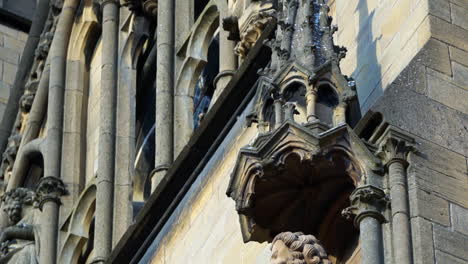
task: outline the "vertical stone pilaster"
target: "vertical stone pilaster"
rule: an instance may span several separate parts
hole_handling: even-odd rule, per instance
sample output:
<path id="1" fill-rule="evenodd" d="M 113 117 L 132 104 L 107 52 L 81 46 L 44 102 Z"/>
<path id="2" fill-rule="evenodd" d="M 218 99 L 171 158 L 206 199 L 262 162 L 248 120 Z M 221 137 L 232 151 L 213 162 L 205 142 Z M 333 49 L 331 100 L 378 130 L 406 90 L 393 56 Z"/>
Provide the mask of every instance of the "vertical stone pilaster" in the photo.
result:
<path id="1" fill-rule="evenodd" d="M 378 156 L 383 160 L 388 172 L 391 203 L 392 235 L 392 244 L 394 255 L 392 260 L 396 263 L 401 263 L 408 264 L 413 263 L 412 252 L 411 233 L 409 211 L 409 207 L 406 169 L 408 165 L 407 158 L 408 154 L 414 150 L 412 143 L 415 141 L 410 137 L 390 126 L 384 133 L 379 143 L 379 147 Z"/>
<path id="2" fill-rule="evenodd" d="M 381 224 L 385 219 L 382 213 L 382 211 L 387 203 L 387 199 L 384 191 L 374 186 L 367 185 L 356 189 L 350 196 L 351 206 L 343 210 L 343 215 L 349 219 L 354 217 L 354 224 L 360 231 L 360 239 L 362 254 L 362 264 L 371 264 L 382 263 L 384 262 L 383 251 L 382 229 Z"/>
<path id="3" fill-rule="evenodd" d="M 37 193 L 39 201 L 39 207 L 42 212 L 40 223 L 41 234 L 40 239 L 40 244 L 41 246 L 39 254 L 39 263 L 49 263 L 53 264 L 56 263 L 57 257 L 58 233 L 58 225 L 59 209 L 61 202 L 59 198 L 67 193 L 64 183 L 57 177 L 49 176 L 51 177 L 45 177 L 41 179 L 37 187 Z"/>

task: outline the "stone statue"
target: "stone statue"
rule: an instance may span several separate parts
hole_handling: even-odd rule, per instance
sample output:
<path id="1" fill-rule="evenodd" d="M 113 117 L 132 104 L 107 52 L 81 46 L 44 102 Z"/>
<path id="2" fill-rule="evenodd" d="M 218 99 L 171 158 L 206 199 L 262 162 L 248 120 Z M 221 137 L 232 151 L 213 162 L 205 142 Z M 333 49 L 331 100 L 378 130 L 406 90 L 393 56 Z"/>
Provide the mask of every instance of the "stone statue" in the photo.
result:
<path id="1" fill-rule="evenodd" d="M 300 232 L 293 233 L 291 232 L 284 232 L 277 235 L 274 239 L 271 246 L 272 254 L 270 263 L 273 264 L 331 264 L 327 254 L 322 246 L 321 246 L 319 241 L 312 235 L 305 235 Z"/>
<path id="2" fill-rule="evenodd" d="M 39 240 L 37 224 L 39 220 L 36 214 L 37 210 L 35 210 L 34 205 L 36 201 L 36 193 L 26 188 L 17 188 L 8 192 L 1 198 L 4 203 L 4 211 L 8 214 L 9 220 L 11 225 L 0 231 L 0 263 L 16 263 L 20 264 L 25 263 L 38 263 L 39 245 Z"/>

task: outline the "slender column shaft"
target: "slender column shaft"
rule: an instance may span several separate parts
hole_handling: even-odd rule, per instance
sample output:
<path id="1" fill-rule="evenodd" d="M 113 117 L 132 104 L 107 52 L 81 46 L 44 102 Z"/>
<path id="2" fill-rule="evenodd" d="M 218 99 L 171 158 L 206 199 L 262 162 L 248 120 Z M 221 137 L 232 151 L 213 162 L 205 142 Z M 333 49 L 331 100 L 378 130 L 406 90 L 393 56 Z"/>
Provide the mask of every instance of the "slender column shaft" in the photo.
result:
<path id="1" fill-rule="evenodd" d="M 405 167 L 400 160 L 396 160 L 388 164 L 390 188 L 390 193 L 392 200 L 392 239 L 394 255 L 394 262 L 397 263 L 408 264 L 412 263 L 411 243 L 408 201 L 408 197 L 406 185 L 406 176 Z"/>
<path id="2" fill-rule="evenodd" d="M 58 229 L 59 209 L 60 203 L 60 197 L 66 193 L 65 187 L 62 181 L 56 177 L 42 177 L 37 187 L 37 193 L 39 200 L 39 207 L 42 212 L 40 222 L 40 240 L 39 263 L 55 264 L 57 261 Z"/>
<path id="3" fill-rule="evenodd" d="M 115 141 L 116 113 L 117 77 L 117 60 L 119 8 L 118 2 L 111 0 L 102 2 L 103 17 L 102 20 L 102 41 L 103 45 L 102 54 L 102 67 L 101 80 L 100 103 L 100 118 L 99 135 L 98 158 L 97 186 L 96 203 L 96 211 L 99 212 L 96 216 L 95 247 L 95 262 L 100 263 L 106 260 L 111 251 L 112 243 L 113 207 L 114 181 Z"/>
<path id="4" fill-rule="evenodd" d="M 275 116 L 275 128 L 277 128 L 281 125 L 283 121 L 282 108 L 282 104 L 281 100 L 275 100 L 274 104 Z"/>
<path id="5" fill-rule="evenodd" d="M 50 59 L 50 71 L 49 86 L 47 105 L 47 135 L 45 139 L 44 166 L 44 177 L 40 180 L 46 182 L 44 185 L 48 184 L 49 179 L 59 179 L 61 167 L 62 140 L 63 112 L 65 80 L 66 58 L 71 31 L 77 6 L 79 1 L 75 0 L 65 0 L 63 6 L 51 46 L 49 55 Z M 41 248 L 39 258 L 41 263 L 46 263 L 55 264 L 57 259 L 58 221 L 59 213 L 58 209 L 59 205 L 56 201 L 51 201 L 47 200 L 44 205 L 45 207 L 44 216 L 41 220 Z"/>
<path id="6" fill-rule="evenodd" d="M 313 90 L 313 88 L 310 88 L 308 92 L 306 93 L 307 113 L 307 122 L 311 123 L 316 121 L 319 119 L 317 119 L 315 107 L 316 107 L 316 99 L 317 95 L 316 91 Z"/>
<path id="7" fill-rule="evenodd" d="M 56 263 L 57 240 L 58 241 L 57 237 L 58 233 L 57 226 L 58 228 L 58 221 L 59 205 L 54 201 L 48 201 L 43 204 L 41 218 L 41 232 L 41 245 L 39 259 L 39 263 Z"/>
<path id="8" fill-rule="evenodd" d="M 360 234 L 360 241 L 361 245 L 362 255 L 361 264 L 374 264 L 383 263 L 383 256 L 382 247 L 383 249 L 382 240 L 382 234 L 381 225 L 379 220 L 373 217 L 365 217 L 359 222 Z"/>
<path id="9" fill-rule="evenodd" d="M 349 219 L 354 216 L 355 227 L 359 227 L 360 233 L 361 253 L 361 263 L 366 264 L 377 264 L 384 263 L 383 250 L 382 229 L 381 224 L 385 219 L 381 212 L 381 210 L 385 208 L 388 201 L 385 192 L 379 188 L 371 185 L 365 185 L 354 190 L 350 197 L 351 205 L 343 211 L 343 215 Z"/>
<path id="10" fill-rule="evenodd" d="M 155 147 L 155 170 L 151 180 L 152 184 L 151 188 L 154 190 L 165 174 L 173 159 L 173 136 L 174 88 L 173 72 L 174 66 L 174 0 L 160 0 L 158 3 L 157 48 L 158 52 L 157 61 L 156 92 L 156 126 L 155 130 L 156 134 Z"/>
<path id="11" fill-rule="evenodd" d="M 225 87 L 229 82 L 232 78 L 233 73 L 237 68 L 237 64 L 238 60 L 234 52 L 235 42 L 228 39 L 229 32 L 220 28 L 219 37 L 219 54 L 222 56 L 219 56 L 219 70 L 220 74 L 218 76 L 216 84 L 215 82 L 216 88 L 212 100 L 211 105 L 213 105 Z M 220 1 L 220 16 L 219 18 L 221 26 L 223 23 L 223 19 L 229 16 L 229 12 L 227 4 L 227 1 Z"/>

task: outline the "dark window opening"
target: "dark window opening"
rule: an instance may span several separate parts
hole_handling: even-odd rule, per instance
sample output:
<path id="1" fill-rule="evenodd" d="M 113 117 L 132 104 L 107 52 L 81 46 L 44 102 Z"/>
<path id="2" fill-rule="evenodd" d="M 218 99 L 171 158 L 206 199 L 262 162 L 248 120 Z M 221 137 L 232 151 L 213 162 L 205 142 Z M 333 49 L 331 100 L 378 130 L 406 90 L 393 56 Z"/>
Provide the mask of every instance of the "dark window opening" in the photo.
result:
<path id="1" fill-rule="evenodd" d="M 218 75 L 219 71 L 219 35 L 217 35 L 212 41 L 209 47 L 208 52 L 208 62 L 202 72 L 195 86 L 194 99 L 194 113 L 193 117 L 194 127 L 198 127 L 204 116 L 208 110 L 215 89 L 214 78 Z"/>
<path id="2" fill-rule="evenodd" d="M 338 98 L 333 88 L 328 84 L 323 84 L 318 87 L 316 107 L 316 114 L 320 121 L 329 125 L 333 125 L 333 112 L 334 108 L 338 105 Z"/>
<path id="3" fill-rule="evenodd" d="M 195 5 L 194 9 L 195 21 L 196 21 L 205 8 L 209 1 L 210 0 L 195 0 Z M 188 0 L 190 1 L 192 0 Z"/>

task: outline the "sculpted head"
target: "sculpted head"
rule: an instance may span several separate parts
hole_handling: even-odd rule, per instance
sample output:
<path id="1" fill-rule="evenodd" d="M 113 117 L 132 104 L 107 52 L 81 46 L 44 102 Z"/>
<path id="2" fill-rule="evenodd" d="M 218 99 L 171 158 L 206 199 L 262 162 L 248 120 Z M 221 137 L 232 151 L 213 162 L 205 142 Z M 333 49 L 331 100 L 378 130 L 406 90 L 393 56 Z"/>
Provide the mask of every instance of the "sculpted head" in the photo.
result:
<path id="1" fill-rule="evenodd" d="M 305 235 L 299 232 L 295 233 L 289 232 L 284 232 L 277 235 L 273 240 L 271 248 L 272 249 L 271 264 L 331 264 L 323 247 L 318 243 L 320 243 L 313 235 Z"/>
<path id="2" fill-rule="evenodd" d="M 25 188 L 17 188 L 7 192 L 3 195 L 2 200 L 4 203 L 4 211 L 8 214 L 10 222 L 13 224 L 15 224 L 23 218 L 27 210 L 33 207 L 36 197 L 35 192 Z"/>

